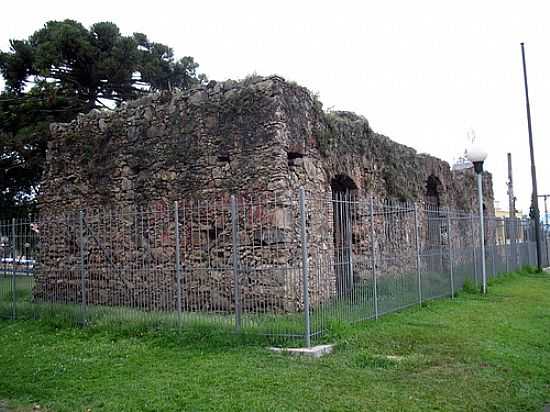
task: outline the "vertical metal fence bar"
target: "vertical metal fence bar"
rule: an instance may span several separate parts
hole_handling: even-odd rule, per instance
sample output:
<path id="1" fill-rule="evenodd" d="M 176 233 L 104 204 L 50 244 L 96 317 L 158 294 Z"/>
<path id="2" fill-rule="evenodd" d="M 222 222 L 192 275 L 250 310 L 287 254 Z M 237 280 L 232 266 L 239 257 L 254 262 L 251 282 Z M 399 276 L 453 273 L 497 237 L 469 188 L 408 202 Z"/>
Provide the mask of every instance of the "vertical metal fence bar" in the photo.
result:
<path id="1" fill-rule="evenodd" d="M 239 223 L 238 220 L 236 200 L 234 195 L 231 195 L 231 203 L 232 235 L 233 262 L 234 288 L 235 320 L 235 326 L 236 332 L 240 332 L 241 328 L 241 304 L 240 291 L 239 268 L 239 250 L 238 227 Z"/>
<path id="2" fill-rule="evenodd" d="M 544 248 L 544 251 L 541 251 L 542 261 L 543 267 L 546 267 L 547 265 L 547 257 L 545 239 L 545 227 L 546 226 L 542 225 L 541 233 L 540 237 L 541 241 L 541 249 Z"/>
<path id="3" fill-rule="evenodd" d="M 531 237 L 530 239 L 531 232 L 530 234 L 531 228 L 531 223 L 529 220 L 527 223 L 527 228 L 526 233 L 527 241 L 526 246 L 527 244 L 527 261 L 526 265 L 531 265 Z"/>
<path id="4" fill-rule="evenodd" d="M 317 266 L 316 270 L 317 280 L 317 286 L 320 290 L 322 288 L 321 277 L 321 256 L 320 247 L 321 246 L 317 245 L 317 253 L 316 260 Z M 316 332 L 325 330 L 324 329 L 325 325 L 324 312 L 325 312 L 323 307 L 322 302 L 320 302 L 319 307 L 320 309 L 318 314 L 319 318 L 319 326 Z"/>
<path id="5" fill-rule="evenodd" d="M 373 293 L 374 313 L 375 319 L 378 319 L 378 300 L 377 287 L 376 264 L 375 236 L 374 213 L 374 199 L 371 193 L 370 200 L 370 215 L 371 237 L 372 263 L 373 288 Z"/>
<path id="6" fill-rule="evenodd" d="M 525 251 L 526 241 L 527 243 L 523 219 L 516 222 L 518 225 L 518 241 L 516 245 L 517 249 L 517 270 L 523 267 L 525 263 L 524 261 Z"/>
<path id="7" fill-rule="evenodd" d="M 476 236 L 475 235 L 474 214 L 470 213 L 471 229 L 472 252 L 473 258 L 473 260 L 474 282 L 476 286 L 478 285 L 477 274 L 476 250 L 475 243 Z"/>
<path id="8" fill-rule="evenodd" d="M 337 262 L 339 273 L 339 298 L 345 297 L 346 285 L 346 271 L 344 249 L 344 233 L 343 226 L 344 222 L 343 199 L 343 193 L 339 192 L 337 193 L 338 205 L 337 223 L 338 239 L 338 255 Z M 343 320 L 344 316 L 345 309 L 341 305 L 339 312 L 340 319 Z"/>
<path id="9" fill-rule="evenodd" d="M 502 219 L 502 223 L 504 234 L 503 238 L 504 246 L 504 257 L 506 260 L 506 273 L 510 273 L 510 252 L 508 249 L 508 239 L 505 238 L 508 236 L 506 236 L 510 229 L 510 222 L 508 222 L 508 227 L 506 224 L 506 218 Z"/>
<path id="10" fill-rule="evenodd" d="M 541 253 L 541 265 L 543 268 L 546 267 L 546 252 L 544 234 L 544 224 L 541 225 L 540 236 L 539 238 L 541 243 L 541 249 L 540 247 Z"/>
<path id="11" fill-rule="evenodd" d="M 180 238 L 179 223 L 179 212 L 178 201 L 174 201 L 174 206 L 175 233 L 176 252 L 175 254 L 176 262 L 176 274 L 177 302 L 177 306 L 178 326 L 181 327 L 182 303 L 182 292 L 181 287 L 182 283 L 181 274 Z"/>
<path id="12" fill-rule="evenodd" d="M 526 221 L 523 220 L 521 224 L 523 237 L 523 248 L 521 259 L 521 268 L 525 266 L 530 264 L 530 246 L 529 227 Z"/>
<path id="13" fill-rule="evenodd" d="M 81 292 L 81 320 L 82 324 L 86 324 L 86 276 L 84 250 L 84 213 L 81 209 L 79 212 L 79 237 L 80 259 L 80 270 Z"/>
<path id="14" fill-rule="evenodd" d="M 477 283 L 481 265 L 488 260 L 476 246 L 480 241 L 481 225 L 475 221 L 474 214 L 447 210 L 447 223 L 448 248 L 445 252 L 445 211 L 420 203 L 405 205 L 387 202 L 383 205 L 375 202 L 374 196 L 370 194 L 370 208 L 367 212 L 368 200 L 355 197 L 348 193 L 334 195 L 326 206 L 334 225 L 335 233 L 329 231 L 319 234 L 313 230 L 323 223 L 317 214 L 326 200 L 307 195 L 303 187 L 299 189 L 299 211 L 295 209 L 297 197 L 292 198 L 293 209 L 289 208 L 294 225 L 300 224 L 299 234 L 302 251 L 301 269 L 296 262 L 291 273 L 292 279 L 285 284 L 285 293 L 290 294 L 286 289 L 294 288 L 292 297 L 301 307 L 300 296 L 303 292 L 303 316 L 297 313 L 293 331 L 285 330 L 285 319 L 281 315 L 281 322 L 277 321 L 270 332 L 277 336 L 298 336 L 309 348 L 316 336 L 324 331 L 324 316 L 331 315 L 347 321 L 367 318 L 372 315 L 377 320 L 381 314 L 414 303 L 415 293 L 419 305 L 434 297 L 446 295 L 450 287 L 451 299 L 461 286 L 467 270 L 471 273 L 470 258 L 473 258 L 473 275 Z M 83 324 L 90 323 L 95 317 L 95 313 L 104 303 L 97 287 L 99 265 L 107 265 L 114 254 L 121 252 L 114 247 L 145 248 L 146 238 L 152 250 L 159 246 L 173 250 L 174 244 L 170 245 L 170 238 L 175 242 L 175 257 L 151 256 L 155 261 L 146 264 L 144 253 L 140 258 L 142 267 L 138 268 L 139 262 L 122 262 L 119 269 L 111 263 L 105 271 L 122 270 L 127 269 L 144 276 L 148 271 L 156 283 L 159 267 L 175 276 L 176 296 L 174 296 L 174 278 L 165 284 L 161 303 L 154 302 L 153 290 L 148 292 L 153 297 L 146 299 L 144 290 L 133 294 L 115 290 L 121 287 L 108 285 L 113 291 L 106 299 L 105 305 L 132 307 L 148 314 L 156 310 L 173 311 L 176 302 L 177 323 L 180 328 L 191 311 L 210 312 L 218 317 L 215 322 L 227 321 L 232 327 L 233 317 L 231 313 L 226 316 L 221 314 L 231 312 L 234 304 L 234 319 L 236 332 L 246 329 L 271 310 L 276 315 L 279 307 L 286 309 L 284 298 L 267 294 L 264 301 L 260 293 L 249 296 L 244 289 L 248 279 L 252 282 L 262 274 L 276 269 L 261 269 L 256 262 L 261 260 L 264 249 L 259 249 L 256 231 L 263 242 L 271 223 L 265 223 L 261 210 L 282 207 L 276 201 L 251 201 L 249 207 L 233 195 L 229 205 L 225 200 L 221 206 L 224 223 L 212 225 L 213 235 L 201 228 L 205 221 L 209 228 L 218 215 L 217 208 L 213 213 L 211 205 L 198 203 L 187 218 L 185 201 L 174 201 L 174 217 L 163 211 L 148 213 L 134 211 L 133 223 L 128 228 L 128 239 L 107 240 L 107 228 L 110 235 L 118 230 L 124 235 L 124 214 L 115 215 L 115 223 L 106 223 L 98 212 L 80 209 L 76 228 L 76 215 L 53 221 L 50 228 L 41 224 L 41 230 L 64 230 L 65 233 L 54 234 L 66 249 L 64 253 L 76 258 L 78 262 L 67 276 L 68 282 L 59 282 L 51 285 L 53 302 L 64 303 L 76 307 L 77 312 L 73 316 Z M 6 298 L 8 317 L 10 308 L 12 320 L 23 316 L 21 297 L 16 292 L 28 279 L 24 279 L 25 272 L 31 273 L 31 253 L 52 253 L 47 250 L 34 249 L 35 241 L 31 220 L 13 218 L 5 222 L 2 234 L 11 237 L 11 244 L 7 244 L 3 253 L 12 255 L 12 268 L 9 267 L 9 259 L 5 259 L 6 287 L 11 288 L 12 296 Z M 530 263 L 535 258 L 531 227 L 523 223 L 492 218 L 487 220 L 487 237 L 492 236 L 492 274 L 513 270 L 516 264 Z M 222 287 L 213 274 L 224 272 L 223 282 L 230 281 L 225 278 L 227 270 L 235 288 L 217 307 L 215 301 L 201 296 L 198 287 L 189 285 L 193 261 L 187 258 L 188 247 L 186 243 L 191 242 L 191 250 L 196 252 L 206 246 L 208 253 L 216 253 L 212 242 L 223 235 L 223 252 L 227 254 L 226 247 L 231 235 L 232 257 L 226 255 L 219 261 L 208 255 L 203 262 L 195 263 L 197 273 L 201 270 L 207 273 L 210 287 Z M 250 265 L 240 244 L 251 231 L 255 231 L 252 240 L 252 255 L 254 259 Z M 333 295 L 334 281 L 324 279 L 323 275 L 336 277 L 337 305 L 324 301 L 325 288 L 328 296 Z M 105 241 L 109 244 L 108 248 L 111 258 L 106 256 L 97 261 L 95 255 Z M 277 262 L 287 250 L 277 243 L 274 254 Z M 327 240 L 333 243 L 334 250 L 324 251 L 319 247 Z M 545 232 L 543 238 L 546 251 L 550 246 L 548 236 Z M 413 241 L 411 229 L 413 210 L 415 237 Z M 468 248 L 470 241 L 467 231 L 471 224 L 471 252 Z M 158 236 L 173 231 L 174 238 Z M 448 253 L 449 265 L 445 266 L 445 253 Z M 520 233 L 511 234 L 517 224 Z M 194 230 L 202 233 L 194 237 L 193 225 L 197 226 Z M 228 211 L 231 216 L 231 230 L 228 224 Z M 506 237 L 513 237 L 519 241 L 513 243 Z M 115 293 L 119 293 L 119 302 L 115 302 Z M 130 256 L 123 249 L 121 256 Z M 295 221 L 297 211 L 299 215 L 299 223 Z M 357 274 L 355 280 L 353 276 L 353 266 Z M 171 222 L 175 223 L 175 229 L 171 229 Z M 416 280 L 413 276 L 416 264 Z M 279 306 L 277 298 L 283 301 Z M 182 202 L 182 212 L 178 210 Z M 366 242 L 370 235 L 370 245 Z M 248 275 L 253 270 L 254 277 Z M 416 262 L 412 261 L 415 252 Z M 39 293 L 51 293 L 47 290 Z M 288 268 L 288 261 L 283 264 Z M 414 286 L 417 281 L 417 292 Z"/>
<path id="15" fill-rule="evenodd" d="M 517 226 L 515 212 L 513 217 L 509 218 L 509 228 L 510 248 L 509 253 L 511 266 L 511 270 L 516 270 L 518 261 L 517 250 Z"/>
<path id="16" fill-rule="evenodd" d="M 481 289 L 483 294 L 486 294 L 487 290 L 487 279 L 486 262 L 485 239 L 485 224 L 484 226 L 485 216 L 481 214 L 480 219 L 480 252 L 481 258 L 482 280 L 482 287 Z M 482 200 L 480 197 L 479 201 L 482 205 Z M 480 204 L 480 210 L 483 208 Z M 481 188 L 480 191 L 481 193 Z"/>
<path id="17" fill-rule="evenodd" d="M 520 269 L 523 265 L 523 255 L 525 243 L 526 242 L 522 220 L 515 218 L 515 228 L 516 232 L 515 234 L 516 238 L 515 249 L 515 256 L 516 260 L 515 264 L 516 266 L 516 270 Z"/>
<path id="18" fill-rule="evenodd" d="M 493 237 L 493 245 L 492 249 L 493 253 L 490 255 L 492 255 L 493 265 L 493 277 L 496 278 L 497 276 L 497 268 L 495 260 L 496 259 L 495 254 L 496 256 L 497 242 L 497 238 L 496 234 L 497 230 L 497 221 L 494 219 L 489 220 L 493 222 L 492 227 L 492 228 L 489 232 Z"/>
<path id="19" fill-rule="evenodd" d="M 345 226 L 346 231 L 345 240 L 345 245 L 348 250 L 347 262 L 344 263 L 349 267 L 347 272 L 348 277 L 347 281 L 348 281 L 347 293 L 351 292 L 352 300 L 354 288 L 353 281 L 353 268 L 352 235 L 352 201 L 351 192 L 347 191 L 345 195 L 344 212 L 344 216 L 346 217 Z"/>
<path id="20" fill-rule="evenodd" d="M 305 338 L 305 343 L 306 347 L 311 347 L 311 329 L 310 320 L 309 289 L 309 270 L 307 237 L 306 222 L 305 195 L 303 187 L 301 187 L 299 193 L 300 222 L 301 230 L 302 256 L 303 287 L 304 303 Z"/>
<path id="21" fill-rule="evenodd" d="M 415 233 L 416 255 L 417 279 L 418 287 L 418 299 L 420 306 L 422 303 L 422 293 L 421 278 L 420 255 L 419 227 L 418 216 L 418 207 L 416 202 L 414 205 L 415 229 Z"/>
<path id="22" fill-rule="evenodd" d="M 12 266 L 12 277 L 11 281 L 12 303 L 12 320 L 16 320 L 16 301 L 17 297 L 16 288 L 16 227 L 15 218 L 12 218 L 12 225 L 11 229 L 12 233 L 12 262 L 11 260 Z"/>
<path id="23" fill-rule="evenodd" d="M 451 218 L 450 214 L 451 214 L 449 207 L 448 209 L 447 217 L 448 229 L 447 233 L 448 235 L 449 261 L 450 278 L 450 282 L 451 298 L 454 298 L 454 284 L 453 261 L 453 256 L 452 241 Z"/>
<path id="24" fill-rule="evenodd" d="M 521 265 L 521 249 L 522 249 L 521 245 L 519 241 L 520 239 L 519 232 L 522 228 L 518 225 L 518 221 L 515 217 L 514 220 L 514 226 L 515 224 L 514 230 L 516 230 L 515 234 L 516 238 L 516 242 L 513 246 L 514 262 L 514 270 L 518 270 Z M 520 237 L 523 238 L 523 236 Z"/>

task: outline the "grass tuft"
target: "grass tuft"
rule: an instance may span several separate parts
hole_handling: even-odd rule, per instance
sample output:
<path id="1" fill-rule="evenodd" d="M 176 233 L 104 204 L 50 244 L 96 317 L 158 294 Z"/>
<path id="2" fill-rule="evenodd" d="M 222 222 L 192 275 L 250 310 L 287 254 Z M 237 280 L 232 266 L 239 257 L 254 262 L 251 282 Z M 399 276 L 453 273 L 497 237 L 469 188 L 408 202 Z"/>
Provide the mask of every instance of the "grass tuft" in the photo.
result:
<path id="1" fill-rule="evenodd" d="M 363 368 L 378 368 L 385 369 L 396 368 L 399 363 L 398 359 L 400 359 L 399 357 L 378 355 L 362 352 L 355 356 L 355 362 L 358 367 Z"/>
<path id="2" fill-rule="evenodd" d="M 463 288 L 463 292 L 469 294 L 474 294 L 479 293 L 479 289 L 471 279 L 465 279 Z"/>

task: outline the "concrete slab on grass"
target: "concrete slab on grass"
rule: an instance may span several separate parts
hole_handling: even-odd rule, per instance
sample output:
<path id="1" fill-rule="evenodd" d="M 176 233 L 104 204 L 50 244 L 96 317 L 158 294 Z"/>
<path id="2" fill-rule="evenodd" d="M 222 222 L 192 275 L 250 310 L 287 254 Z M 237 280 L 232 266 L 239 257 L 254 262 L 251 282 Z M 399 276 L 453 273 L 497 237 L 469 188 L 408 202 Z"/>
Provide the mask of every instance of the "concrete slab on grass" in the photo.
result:
<path id="1" fill-rule="evenodd" d="M 334 345 L 332 344 L 328 344 L 324 345 L 319 345 L 308 348 L 285 348 L 273 347 L 267 348 L 271 351 L 275 353 L 286 353 L 291 355 L 304 356 L 315 358 L 319 358 L 332 352 Z"/>

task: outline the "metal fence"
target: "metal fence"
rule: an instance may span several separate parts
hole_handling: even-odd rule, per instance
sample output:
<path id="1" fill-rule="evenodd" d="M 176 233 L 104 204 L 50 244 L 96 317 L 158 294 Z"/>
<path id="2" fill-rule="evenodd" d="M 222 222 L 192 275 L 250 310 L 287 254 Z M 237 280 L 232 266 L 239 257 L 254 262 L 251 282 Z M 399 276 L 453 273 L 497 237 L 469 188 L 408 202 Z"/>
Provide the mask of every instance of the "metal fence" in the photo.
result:
<path id="1" fill-rule="evenodd" d="M 485 256 L 480 255 L 480 216 L 421 203 L 382 202 L 370 196 L 361 196 L 355 193 L 333 193 L 330 198 L 301 191 L 280 196 L 258 196 L 252 199 L 233 196 L 216 200 L 150 204 L 147 208 L 129 207 L 106 210 L 81 210 L 53 216 L 39 216 L 0 221 L 0 317 L 11 319 L 53 317 L 61 321 L 117 327 L 140 324 L 183 328 L 196 325 L 289 338 L 303 338 L 306 344 L 324 334 L 334 322 L 355 322 L 369 319 L 435 298 L 452 296 L 467 283 L 480 287 L 483 258 L 490 278 L 537 262 L 533 227 L 528 220 L 485 217 Z M 549 244 L 546 229 L 543 234 L 542 260 L 548 266 Z"/>

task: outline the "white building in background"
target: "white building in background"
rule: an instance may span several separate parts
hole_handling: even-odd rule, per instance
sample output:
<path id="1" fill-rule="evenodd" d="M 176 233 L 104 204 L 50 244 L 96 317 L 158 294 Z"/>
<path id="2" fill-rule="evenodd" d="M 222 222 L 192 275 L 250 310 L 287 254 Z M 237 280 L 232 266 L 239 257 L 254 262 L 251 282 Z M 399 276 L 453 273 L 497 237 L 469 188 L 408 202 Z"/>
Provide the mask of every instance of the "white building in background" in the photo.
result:
<path id="1" fill-rule="evenodd" d="M 466 158 L 466 151 L 461 155 L 456 158 L 453 163 L 452 168 L 453 171 L 457 171 L 466 169 L 471 168 L 473 167 L 473 163 Z"/>
<path id="2" fill-rule="evenodd" d="M 508 209 L 501 206 L 501 202 L 495 200 L 495 217 L 500 218 L 501 220 L 501 224 L 498 224 L 496 228 L 496 238 L 497 244 L 505 244 L 510 242 L 510 230 L 509 217 L 510 213 Z M 516 239 L 519 241 L 523 241 L 526 237 L 525 230 L 525 226 L 522 224 L 517 224 L 516 229 Z M 526 217 L 522 211 L 516 209 L 515 217 L 518 219 L 521 219 Z"/>

